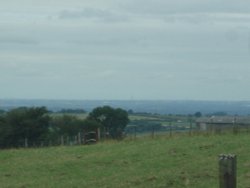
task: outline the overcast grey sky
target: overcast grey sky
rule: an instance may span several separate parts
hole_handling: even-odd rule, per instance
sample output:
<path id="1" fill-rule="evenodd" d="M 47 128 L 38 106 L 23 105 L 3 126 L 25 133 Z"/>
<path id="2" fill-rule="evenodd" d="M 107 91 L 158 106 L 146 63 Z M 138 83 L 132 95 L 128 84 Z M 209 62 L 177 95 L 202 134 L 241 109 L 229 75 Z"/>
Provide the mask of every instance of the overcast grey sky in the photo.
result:
<path id="1" fill-rule="evenodd" d="M 9 0 L 0 2 L 0 98 L 79 99 L 147 99 L 230 100 L 250 100 L 250 1 L 246 0 L 128 0 L 95 0 L 91 1 L 83 0 Z"/>

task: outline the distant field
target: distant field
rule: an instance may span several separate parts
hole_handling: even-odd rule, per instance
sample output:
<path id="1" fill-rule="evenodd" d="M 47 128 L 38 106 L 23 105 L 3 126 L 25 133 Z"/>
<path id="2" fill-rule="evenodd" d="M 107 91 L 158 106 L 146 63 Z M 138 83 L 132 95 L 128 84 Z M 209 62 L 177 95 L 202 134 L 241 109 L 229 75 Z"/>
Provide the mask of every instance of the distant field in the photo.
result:
<path id="1" fill-rule="evenodd" d="M 218 163 L 217 158 L 220 153 L 233 153 L 238 155 L 238 188 L 247 188 L 250 184 L 250 134 L 242 133 L 236 136 L 231 134 L 206 136 L 192 136 L 182 135 L 170 137 L 166 136 L 159 136 L 152 139 L 148 137 L 132 140 L 126 140 L 119 142 L 113 141 L 100 143 L 96 145 L 86 146 L 62 147 L 56 147 L 37 149 L 20 149 L 2 150 L 0 153 L 0 188 L 10 188 L 61 188 L 104 187 L 115 188 L 119 187 L 124 188 L 131 187 L 150 188 L 154 187 L 181 188 L 185 187 L 194 188 L 218 188 Z"/>
<path id="2" fill-rule="evenodd" d="M 187 131 L 191 128 L 193 130 L 197 129 L 196 128 L 195 121 L 195 117 L 192 117 L 192 123 L 189 121 L 191 120 L 189 116 L 181 115 L 163 115 L 155 114 L 157 115 L 151 114 L 131 114 L 133 115 L 129 115 L 130 122 L 126 129 L 127 134 L 134 134 L 134 131 L 137 131 L 137 134 L 150 134 L 153 132 L 158 132 L 157 134 L 164 132 L 165 134 L 170 131 L 170 130 L 174 132 Z"/>
<path id="3" fill-rule="evenodd" d="M 159 115 L 143 114 L 141 115 L 133 114 L 128 116 L 131 121 L 138 120 L 143 120 L 147 121 L 147 120 L 163 122 L 168 122 L 170 121 L 175 122 L 179 121 L 183 122 L 187 122 L 188 120 L 188 116 L 182 115 L 184 116 L 172 115 L 173 116 L 165 115 Z M 81 119 L 85 119 L 88 115 L 88 113 L 51 113 L 50 115 L 53 117 L 66 115 L 70 115 L 75 116 Z"/>
<path id="4" fill-rule="evenodd" d="M 164 127 L 168 127 L 171 125 L 173 130 L 178 130 L 189 129 L 190 127 L 189 117 L 184 115 L 162 115 L 156 114 L 158 115 L 146 114 L 130 114 L 129 117 L 130 123 L 129 121 L 128 127 L 133 126 L 138 126 L 143 125 L 145 130 L 141 130 L 141 132 L 139 127 L 137 130 L 137 134 L 141 134 L 150 133 L 152 129 L 152 127 L 156 125 L 160 125 Z M 50 116 L 53 117 L 60 117 L 64 115 L 67 115 L 74 116 L 80 119 L 86 119 L 88 115 L 88 113 L 51 113 Z M 195 128 L 195 119 L 193 119 L 193 128 Z M 130 132 L 127 128 L 128 133 L 130 134 L 131 130 Z M 168 130 L 166 130 L 162 132 L 166 132 Z M 159 129 L 158 132 L 160 132 Z"/>
<path id="5" fill-rule="evenodd" d="M 86 119 L 88 115 L 87 113 L 51 113 L 50 116 L 53 117 L 60 117 L 64 115 L 74 116 L 80 119 Z"/>

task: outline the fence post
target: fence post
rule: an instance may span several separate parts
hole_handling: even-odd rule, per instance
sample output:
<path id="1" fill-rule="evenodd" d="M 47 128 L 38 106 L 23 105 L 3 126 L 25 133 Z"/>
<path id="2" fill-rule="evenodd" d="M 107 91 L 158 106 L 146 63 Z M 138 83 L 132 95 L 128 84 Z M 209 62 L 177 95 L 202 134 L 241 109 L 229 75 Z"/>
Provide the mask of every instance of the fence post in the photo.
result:
<path id="1" fill-rule="evenodd" d="M 25 148 L 28 148 L 28 138 L 25 138 L 25 142 L 24 145 L 25 143 Z"/>
<path id="2" fill-rule="evenodd" d="M 136 135 L 137 131 L 136 126 L 134 128 L 134 139 L 136 139 L 137 133 Z"/>
<path id="3" fill-rule="evenodd" d="M 237 185 L 236 178 L 236 173 L 237 163 L 237 159 L 236 155 L 226 155 L 222 154 L 220 155 L 219 156 L 219 182 L 220 188 L 236 188 L 236 183 Z"/>
<path id="4" fill-rule="evenodd" d="M 64 136 L 61 136 L 61 146 L 64 146 Z"/>
<path id="5" fill-rule="evenodd" d="M 189 136 L 193 135 L 192 134 L 192 119 L 190 117 L 189 124 L 190 122 L 189 131 Z"/>
<path id="6" fill-rule="evenodd" d="M 170 137 L 172 137 L 172 122 L 170 120 L 169 124 L 170 130 Z"/>
<path id="7" fill-rule="evenodd" d="M 152 138 L 154 138 L 155 132 L 155 127 L 153 125 L 151 134 Z"/>
<path id="8" fill-rule="evenodd" d="M 79 132 L 78 135 L 78 144 L 81 145 L 81 132 Z"/>
<path id="9" fill-rule="evenodd" d="M 70 139 L 68 135 L 67 138 L 67 145 L 70 145 Z"/>
<path id="10" fill-rule="evenodd" d="M 238 130 L 239 132 L 238 127 L 236 120 L 236 117 L 235 115 L 233 122 L 233 132 L 234 134 L 238 134 Z"/>
<path id="11" fill-rule="evenodd" d="M 97 128 L 97 141 L 100 141 L 101 139 L 101 132 L 100 128 Z"/>

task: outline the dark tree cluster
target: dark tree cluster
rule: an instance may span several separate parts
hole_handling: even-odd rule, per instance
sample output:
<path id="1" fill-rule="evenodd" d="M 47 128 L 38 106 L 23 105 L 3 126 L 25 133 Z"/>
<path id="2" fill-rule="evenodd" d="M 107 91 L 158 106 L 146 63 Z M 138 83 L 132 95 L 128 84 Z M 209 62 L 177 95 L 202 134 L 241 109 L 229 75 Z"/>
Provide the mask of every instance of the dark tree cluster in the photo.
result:
<path id="1" fill-rule="evenodd" d="M 127 111 L 124 110 L 120 108 L 116 108 L 116 109 L 109 106 L 106 106 L 102 107 L 98 107 L 93 110 L 89 115 L 88 120 L 92 120 L 99 122 L 102 126 L 103 132 L 104 132 L 111 136 L 111 138 L 118 139 L 122 138 L 122 135 L 127 124 L 128 124 L 129 120 Z"/>
<path id="2" fill-rule="evenodd" d="M 43 139 L 47 136 L 49 128 L 49 125 L 50 119 L 47 113 L 48 112 L 46 108 L 45 107 L 29 108 L 24 107 L 20 108 L 14 109 L 1 116 L 0 117 L 0 147 L 4 148 L 7 147 L 18 147 L 24 141 L 22 140 L 26 138 L 33 142 Z"/>
<path id="3" fill-rule="evenodd" d="M 111 137 L 117 139 L 122 137 L 122 134 L 128 122 L 128 116 L 127 112 L 121 109 L 115 109 L 108 106 L 98 107 L 92 111 L 86 119 L 81 119 L 75 116 L 71 115 L 54 116 L 50 114 L 48 110 L 44 107 L 34 107 L 30 108 L 24 107 L 18 108 L 2 114 L 0 116 L 0 148 L 4 148 L 17 147 L 23 146 L 25 139 L 32 143 L 40 143 L 43 141 L 54 141 L 58 140 L 62 136 L 67 137 L 71 137 L 75 136 L 79 133 L 85 133 L 91 131 L 97 130 L 99 128 L 106 133 L 109 133 Z"/>

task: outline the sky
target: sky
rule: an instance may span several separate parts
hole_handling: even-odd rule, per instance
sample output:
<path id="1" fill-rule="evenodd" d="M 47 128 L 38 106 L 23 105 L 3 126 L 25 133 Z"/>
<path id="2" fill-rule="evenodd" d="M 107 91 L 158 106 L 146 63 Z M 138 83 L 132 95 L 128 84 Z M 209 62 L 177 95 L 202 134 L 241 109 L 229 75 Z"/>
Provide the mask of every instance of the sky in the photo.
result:
<path id="1" fill-rule="evenodd" d="M 119 0 L 45 0 L 41 1 L 27 0 L 9 0 L 0 2 L 0 99 L 86 99 L 93 100 L 97 99 L 130 100 L 250 100 L 250 1 L 244 0 L 130 0 L 123 1 Z"/>

